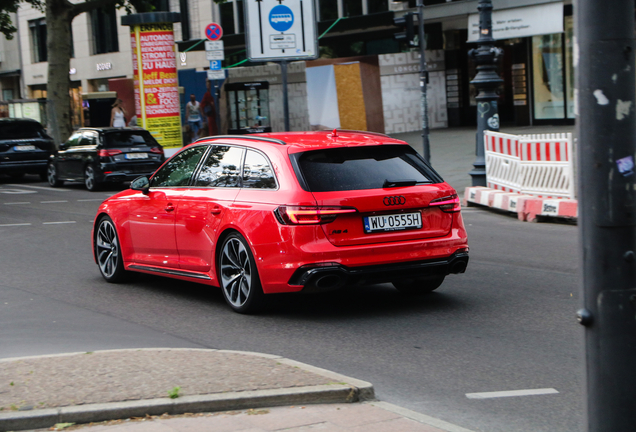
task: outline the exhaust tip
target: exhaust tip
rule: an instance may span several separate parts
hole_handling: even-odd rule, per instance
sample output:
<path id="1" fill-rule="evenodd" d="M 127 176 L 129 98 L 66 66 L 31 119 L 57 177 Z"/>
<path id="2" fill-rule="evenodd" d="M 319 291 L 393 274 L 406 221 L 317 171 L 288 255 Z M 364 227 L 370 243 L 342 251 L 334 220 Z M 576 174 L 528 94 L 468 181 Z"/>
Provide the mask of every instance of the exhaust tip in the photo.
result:
<path id="1" fill-rule="evenodd" d="M 465 261 L 457 261 L 451 265 L 450 273 L 456 274 L 460 273 L 464 273 L 467 267 L 467 262 Z"/>
<path id="2" fill-rule="evenodd" d="M 336 274 L 328 274 L 317 278 L 314 284 L 317 288 L 322 289 L 334 289 L 339 287 L 342 285 L 343 281 L 342 277 Z"/>

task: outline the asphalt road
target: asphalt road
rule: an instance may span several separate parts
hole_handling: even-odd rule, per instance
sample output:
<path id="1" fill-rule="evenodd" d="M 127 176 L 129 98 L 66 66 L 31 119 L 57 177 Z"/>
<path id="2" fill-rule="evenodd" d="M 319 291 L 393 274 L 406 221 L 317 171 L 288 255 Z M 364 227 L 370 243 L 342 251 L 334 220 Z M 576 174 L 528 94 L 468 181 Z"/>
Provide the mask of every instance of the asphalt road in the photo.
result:
<path id="1" fill-rule="evenodd" d="M 329 294 L 280 296 L 271 310 L 259 316 L 242 316 L 229 311 L 219 290 L 165 278 L 141 275 L 128 284 L 115 285 L 104 282 L 91 256 L 90 235 L 93 218 L 100 201 L 116 191 L 89 192 L 76 184 L 53 190 L 33 176 L 16 181 L 2 176 L 0 184 L 0 357 L 138 347 L 203 347 L 273 353 L 374 383 L 378 398 L 477 431 L 582 431 L 582 401 L 583 371 L 582 331 L 573 316 L 579 305 L 576 226 L 522 223 L 508 216 L 470 207 L 464 211 L 472 257 L 466 275 L 451 275 L 436 293 L 416 299 L 403 297 L 389 285 L 352 288 Z M 499 398 L 471 399 L 468 393 L 554 388 L 559 393 Z"/>

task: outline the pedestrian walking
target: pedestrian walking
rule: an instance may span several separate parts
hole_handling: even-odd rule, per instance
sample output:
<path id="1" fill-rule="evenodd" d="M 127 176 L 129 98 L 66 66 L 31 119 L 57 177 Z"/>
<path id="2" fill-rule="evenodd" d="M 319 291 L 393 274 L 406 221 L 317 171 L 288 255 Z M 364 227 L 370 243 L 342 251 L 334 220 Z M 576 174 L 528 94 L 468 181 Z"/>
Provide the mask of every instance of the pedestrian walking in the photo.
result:
<path id="1" fill-rule="evenodd" d="M 214 98 L 211 92 L 211 82 L 207 79 L 206 84 L 207 90 L 202 99 L 201 104 L 201 109 L 203 114 L 207 117 L 208 129 L 208 136 L 218 135 L 218 131 L 216 121 L 216 110 L 215 105 Z"/>
<path id="2" fill-rule="evenodd" d="M 190 131 L 190 142 L 194 142 L 198 137 L 200 126 L 201 121 L 200 108 L 200 104 L 196 100 L 195 94 L 190 94 L 190 101 L 186 105 L 186 114 L 189 127 Z"/>
<path id="3" fill-rule="evenodd" d="M 123 101 L 120 99 L 118 97 L 112 106 L 111 114 L 110 127 L 122 128 L 126 126 L 126 112 L 123 106 Z"/>

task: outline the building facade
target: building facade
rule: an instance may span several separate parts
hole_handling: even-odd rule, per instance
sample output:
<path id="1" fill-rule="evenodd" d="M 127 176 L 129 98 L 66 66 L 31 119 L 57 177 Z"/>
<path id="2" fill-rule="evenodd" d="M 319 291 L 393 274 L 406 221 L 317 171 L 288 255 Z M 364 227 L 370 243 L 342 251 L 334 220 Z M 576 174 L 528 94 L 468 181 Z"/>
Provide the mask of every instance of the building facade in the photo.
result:
<path id="1" fill-rule="evenodd" d="M 525 125 L 547 123 L 555 124 L 573 122 L 573 106 L 574 102 L 572 54 L 573 26 L 571 1 L 529 0 L 493 0 L 493 33 L 503 54 L 499 61 L 499 72 L 504 81 L 500 89 L 500 116 L 503 124 Z M 395 28 L 393 19 L 415 9 L 415 0 L 400 2 L 385 0 L 315 0 L 320 57 L 344 64 L 350 59 L 378 65 L 379 86 L 384 132 L 391 133 L 417 130 L 422 126 L 419 115 L 418 50 L 394 39 Z M 475 92 L 470 83 L 476 70 L 468 56 L 468 50 L 475 48 L 478 0 L 424 0 L 425 24 L 429 78 L 430 123 L 432 127 L 472 126 L 476 120 Z M 78 15 L 72 23 L 73 51 L 69 73 L 72 89 L 75 126 L 86 125 L 90 100 L 112 99 L 124 80 L 132 80 L 132 60 L 129 28 L 120 24 L 123 11 L 112 8 Z M 202 72 L 209 68 L 204 49 L 204 29 L 211 22 L 222 24 L 225 50 L 224 66 L 237 70 L 230 73 L 228 82 L 237 82 L 240 76 L 251 77 L 254 73 L 237 69 L 263 66 L 246 61 L 243 0 L 230 0 L 218 5 L 211 0 L 155 0 L 155 10 L 181 12 L 181 21 L 174 25 L 178 68 L 186 95 L 189 88 L 201 89 L 204 84 L 186 82 L 190 78 L 204 79 L 205 74 L 188 72 Z M 47 61 L 45 17 L 40 11 L 23 4 L 16 17 L 18 33 L 12 41 L 0 38 L 0 105 L 14 99 L 35 100 L 46 97 Z M 278 83 L 274 83 L 269 96 L 273 105 L 270 124 L 275 130 L 281 126 Z M 221 85 L 217 101 L 223 124 L 230 122 L 231 108 Z M 294 94 L 298 95 L 303 82 L 295 80 Z M 346 88 L 338 92 L 338 98 L 347 98 Z M 303 119 L 293 123 L 305 127 L 308 123 Z M 311 61 L 298 70 L 311 68 Z M 375 69 L 364 66 L 361 73 Z M 362 86 L 369 80 L 361 76 Z"/>

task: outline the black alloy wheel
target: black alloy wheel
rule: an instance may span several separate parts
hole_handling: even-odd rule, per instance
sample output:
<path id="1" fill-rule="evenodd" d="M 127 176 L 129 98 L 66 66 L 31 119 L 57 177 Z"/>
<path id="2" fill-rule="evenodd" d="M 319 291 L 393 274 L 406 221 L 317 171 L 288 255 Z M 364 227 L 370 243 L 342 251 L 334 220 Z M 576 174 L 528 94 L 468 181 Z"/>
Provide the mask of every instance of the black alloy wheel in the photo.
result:
<path id="1" fill-rule="evenodd" d="M 247 314 L 255 312 L 262 308 L 264 295 L 253 255 L 246 240 L 241 234 L 235 232 L 228 235 L 223 241 L 218 260 L 218 274 L 224 298 L 230 307 L 238 313 Z"/>
<path id="2" fill-rule="evenodd" d="M 111 218 L 107 216 L 102 216 L 98 221 L 95 227 L 94 240 L 95 254 L 100 272 L 105 280 L 112 283 L 122 282 L 127 278 L 128 274 L 123 265 L 123 259 L 121 255 L 121 249 L 119 240 L 115 226 Z"/>

